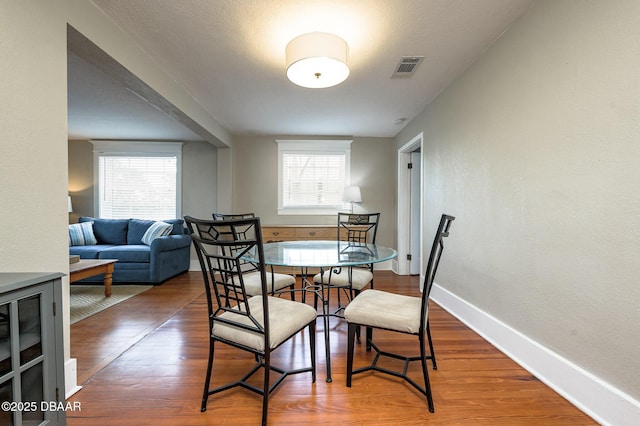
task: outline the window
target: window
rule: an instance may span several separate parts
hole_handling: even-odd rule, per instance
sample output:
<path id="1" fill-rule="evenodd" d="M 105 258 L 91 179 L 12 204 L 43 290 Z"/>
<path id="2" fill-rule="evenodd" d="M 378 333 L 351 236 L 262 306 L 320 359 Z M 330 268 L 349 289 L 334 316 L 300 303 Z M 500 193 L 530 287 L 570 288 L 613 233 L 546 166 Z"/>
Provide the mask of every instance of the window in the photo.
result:
<path id="1" fill-rule="evenodd" d="M 350 145 L 352 141 L 316 141 L 276 141 L 278 145 L 278 213 L 282 215 L 305 214 L 334 214 L 345 207 L 342 198 L 344 187 L 349 185 L 350 159 Z"/>
<path id="2" fill-rule="evenodd" d="M 121 219 L 136 218 L 158 220 L 180 217 L 180 209 L 181 143 L 130 142 L 94 141 L 94 170 L 96 193 L 95 209 L 97 217 Z"/>

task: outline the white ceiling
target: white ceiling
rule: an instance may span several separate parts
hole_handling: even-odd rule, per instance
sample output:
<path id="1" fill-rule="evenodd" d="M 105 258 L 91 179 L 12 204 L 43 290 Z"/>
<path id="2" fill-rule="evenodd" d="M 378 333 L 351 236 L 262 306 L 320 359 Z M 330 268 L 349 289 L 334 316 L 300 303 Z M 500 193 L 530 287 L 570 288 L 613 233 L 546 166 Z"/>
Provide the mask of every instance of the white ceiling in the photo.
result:
<path id="1" fill-rule="evenodd" d="M 206 109 L 232 135 L 254 134 L 377 137 L 393 137 L 432 100 L 483 53 L 531 4 L 533 0 L 213 0 L 208 1 L 112 0 L 91 0 L 137 42 L 153 59 Z M 101 70 L 89 49 L 70 49 L 68 63 L 69 85 L 69 139 L 180 140 L 205 140 L 174 117 L 124 88 L 117 79 Z M 290 83 L 285 76 L 285 46 L 293 37 L 312 31 L 326 31 L 340 36 L 348 42 L 351 74 L 344 83 L 328 89 L 305 89 Z M 425 56 L 424 60 L 411 78 L 391 78 L 402 56 Z"/>

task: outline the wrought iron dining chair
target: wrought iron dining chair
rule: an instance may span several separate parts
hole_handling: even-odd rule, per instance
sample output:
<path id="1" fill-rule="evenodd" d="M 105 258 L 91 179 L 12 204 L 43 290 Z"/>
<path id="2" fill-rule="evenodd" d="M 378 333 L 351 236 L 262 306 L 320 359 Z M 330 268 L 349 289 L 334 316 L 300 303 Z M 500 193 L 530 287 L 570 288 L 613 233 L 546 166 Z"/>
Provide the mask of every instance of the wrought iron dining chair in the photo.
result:
<path id="1" fill-rule="evenodd" d="M 239 219 L 254 218 L 255 214 L 252 212 L 248 213 L 226 214 L 214 212 L 212 216 L 214 220 L 234 220 Z"/>
<path id="2" fill-rule="evenodd" d="M 435 357 L 429 328 L 428 309 L 428 304 L 430 292 L 440 260 L 444 246 L 443 239 L 449 236 L 449 229 L 454 217 L 443 214 L 440 221 L 432 247 L 425 275 L 423 293 L 421 297 L 406 296 L 372 289 L 364 291 L 353 299 L 345 310 L 345 315 L 348 325 L 347 369 L 346 386 L 351 387 L 353 374 L 374 370 L 404 379 L 424 395 L 426 395 L 429 411 L 434 413 L 434 406 L 427 367 L 427 360 L 431 360 L 435 369 Z M 410 357 L 380 350 L 373 341 L 372 332 L 373 328 L 419 336 L 420 355 Z M 357 329 L 362 326 L 366 327 L 367 350 L 375 349 L 375 356 L 371 364 L 365 367 L 353 370 L 355 336 Z M 424 382 L 424 388 L 406 374 L 410 361 L 420 361 Z M 403 372 L 399 372 L 382 367 L 378 365 L 379 357 L 389 357 L 405 361 Z M 427 355 L 425 345 L 425 335 L 427 335 L 431 354 Z"/>
<path id="3" fill-rule="evenodd" d="M 269 272 L 267 273 L 268 289 L 272 295 L 284 292 L 283 288 L 289 288 L 285 291 L 290 293 L 291 300 L 295 300 L 295 290 L 296 278 L 292 275 L 275 272 L 273 266 L 269 266 Z M 257 295 L 261 291 L 259 278 L 259 274 L 257 272 L 251 275 L 246 274 L 245 281 L 250 295 Z M 226 214 L 213 212 L 212 215 L 213 219 L 219 221 L 244 219 L 256 217 L 254 213 Z"/>
<path id="4" fill-rule="evenodd" d="M 352 299 L 364 289 L 369 284 L 373 289 L 373 264 L 367 264 L 367 265 L 343 268 L 334 268 L 315 275 L 314 280 L 314 285 L 325 285 L 330 288 L 337 288 L 344 291 L 348 300 Z M 344 213 L 338 213 L 337 220 L 337 241 L 345 241 L 355 244 L 375 244 L 380 216 L 380 213 L 364 213 L 360 214 Z M 338 295 L 338 307 L 334 315 L 343 310 L 344 308 L 341 303 L 339 290 Z M 317 296 L 314 301 L 314 305 L 317 306 Z"/>
<path id="5" fill-rule="evenodd" d="M 197 219 L 186 215 L 185 221 L 191 234 L 202 270 L 206 292 L 209 318 L 209 354 L 201 410 L 206 411 L 208 396 L 238 386 L 263 395 L 262 424 L 267 425 L 268 396 L 288 375 L 311 372 L 313 383 L 316 379 L 315 338 L 316 310 L 305 304 L 269 295 L 267 277 L 264 266 L 264 256 L 259 218 L 219 221 Z M 210 390 L 214 357 L 214 346 L 219 342 L 254 354 L 256 362 L 246 375 L 234 382 Z M 271 352 L 308 327 L 308 339 L 310 346 L 311 366 L 292 370 L 285 370 L 271 365 Z M 257 253 L 261 291 L 256 295 L 249 294 L 246 283 L 243 256 L 252 251 Z M 261 388 L 249 383 L 250 378 L 261 368 L 265 372 Z M 270 372 L 280 374 L 271 385 Z"/>

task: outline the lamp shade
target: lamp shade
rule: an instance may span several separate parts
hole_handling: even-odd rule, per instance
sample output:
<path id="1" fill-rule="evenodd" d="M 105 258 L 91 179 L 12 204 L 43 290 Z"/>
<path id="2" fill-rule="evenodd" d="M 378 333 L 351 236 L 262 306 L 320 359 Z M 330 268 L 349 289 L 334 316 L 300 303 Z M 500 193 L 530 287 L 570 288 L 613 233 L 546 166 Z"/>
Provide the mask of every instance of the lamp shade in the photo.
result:
<path id="1" fill-rule="evenodd" d="M 359 186 L 347 186 L 349 187 L 345 187 L 343 195 L 343 201 L 352 203 L 355 202 L 362 202 L 361 192 Z"/>
<path id="2" fill-rule="evenodd" d="M 287 77 L 296 85 L 309 88 L 326 88 L 342 83 L 349 75 L 349 69 L 347 64 L 348 46 L 344 40 L 333 34 L 321 32 L 312 32 L 297 37 L 290 41 L 286 48 L 286 57 Z"/>
<path id="3" fill-rule="evenodd" d="M 69 213 L 73 212 L 72 201 L 70 196 L 68 196 L 68 211 Z"/>

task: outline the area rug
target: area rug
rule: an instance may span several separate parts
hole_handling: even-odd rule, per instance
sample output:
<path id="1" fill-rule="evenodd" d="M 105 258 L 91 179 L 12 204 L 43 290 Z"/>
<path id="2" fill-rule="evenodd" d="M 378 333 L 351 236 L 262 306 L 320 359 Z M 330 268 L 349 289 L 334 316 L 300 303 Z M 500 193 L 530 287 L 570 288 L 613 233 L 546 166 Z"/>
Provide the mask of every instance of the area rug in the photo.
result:
<path id="1" fill-rule="evenodd" d="M 152 288 L 152 285 L 112 285 L 112 295 L 107 298 L 104 294 L 104 286 L 100 285 L 70 285 L 70 323 L 73 324 L 132 297 Z"/>

